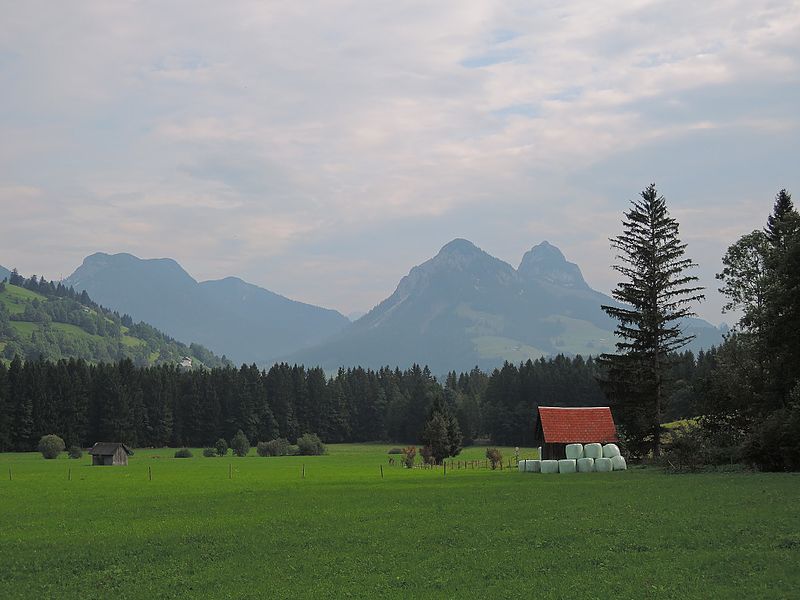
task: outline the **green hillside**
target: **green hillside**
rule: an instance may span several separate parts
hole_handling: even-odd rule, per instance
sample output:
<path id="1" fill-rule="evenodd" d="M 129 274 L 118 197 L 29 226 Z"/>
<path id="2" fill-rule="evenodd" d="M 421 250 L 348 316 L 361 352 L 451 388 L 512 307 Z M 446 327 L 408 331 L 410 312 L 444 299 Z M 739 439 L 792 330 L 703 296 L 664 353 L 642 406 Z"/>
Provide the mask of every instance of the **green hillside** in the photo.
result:
<path id="1" fill-rule="evenodd" d="M 226 362 L 198 344 L 186 345 L 170 338 L 146 323 L 134 324 L 128 315 L 121 316 L 94 303 L 85 293 L 79 294 L 70 288 L 33 278 L 29 280 L 16 276 L 15 285 L 0 282 L 0 359 L 8 363 L 16 354 L 30 361 L 40 358 L 51 360 L 66 358 L 79 358 L 90 362 L 111 361 L 129 358 L 138 366 L 169 363 L 178 364 L 185 357 L 191 357 L 193 366 L 220 366 Z"/>

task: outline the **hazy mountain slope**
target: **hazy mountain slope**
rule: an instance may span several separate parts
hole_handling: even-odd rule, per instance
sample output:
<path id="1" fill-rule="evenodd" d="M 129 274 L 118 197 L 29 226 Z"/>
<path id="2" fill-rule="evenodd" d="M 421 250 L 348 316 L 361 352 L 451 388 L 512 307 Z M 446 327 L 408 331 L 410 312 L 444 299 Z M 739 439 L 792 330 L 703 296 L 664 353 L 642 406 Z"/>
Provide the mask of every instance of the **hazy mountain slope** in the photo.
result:
<path id="1" fill-rule="evenodd" d="M 0 266 L 0 281 L 7 279 L 10 275 L 10 270 L 2 266 Z"/>
<path id="2" fill-rule="evenodd" d="M 350 322 L 338 312 L 294 301 L 236 278 L 198 283 L 172 259 L 140 259 L 129 254 L 112 255 L 97 253 L 86 258 L 81 266 L 66 281 L 79 290 L 85 290 L 101 304 L 151 323 L 179 340 L 200 343 L 238 363 L 243 362 L 265 364 L 280 356 L 319 342 L 343 329 Z"/>
<path id="3" fill-rule="evenodd" d="M 468 241 L 459 239 L 446 244 L 435 257 L 414 268 L 400 282 L 393 294 L 340 334 L 316 347 L 294 354 L 290 358 L 306 364 L 319 364 L 328 369 L 359 364 L 367 366 L 427 364 L 436 372 L 468 369 L 476 365 L 490 369 L 506 360 L 517 361 L 558 353 L 592 355 L 613 350 L 615 323 L 599 308 L 604 304 L 615 304 L 613 299 L 590 288 L 583 278 L 578 266 L 567 261 L 557 247 L 545 242 L 526 252 L 518 269 L 489 255 Z M 704 321 L 693 320 L 692 325 L 703 327 L 704 342 L 719 343 L 720 332 Z"/>

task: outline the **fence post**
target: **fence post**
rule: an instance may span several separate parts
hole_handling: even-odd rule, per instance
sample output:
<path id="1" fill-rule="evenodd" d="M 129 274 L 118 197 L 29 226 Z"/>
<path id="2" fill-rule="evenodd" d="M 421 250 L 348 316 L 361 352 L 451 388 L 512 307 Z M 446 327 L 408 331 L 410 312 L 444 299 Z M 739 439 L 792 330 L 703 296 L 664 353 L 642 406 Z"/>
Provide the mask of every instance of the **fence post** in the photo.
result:
<path id="1" fill-rule="evenodd" d="M 229 463 L 229 479 L 232 479 L 232 464 Z"/>
<path id="2" fill-rule="evenodd" d="M 9 466 L 9 481 L 12 481 L 13 479 L 13 475 L 12 468 L 13 467 Z"/>
<path id="3" fill-rule="evenodd" d="M 381 479 L 385 478 L 384 477 L 383 470 L 383 465 L 380 465 L 380 471 Z"/>
<path id="4" fill-rule="evenodd" d="M 151 467 L 152 466 L 148 465 L 148 475 L 149 481 L 152 481 L 152 472 Z"/>
<path id="5" fill-rule="evenodd" d="M 305 475 L 305 466 L 303 463 L 302 468 L 302 474 L 301 478 L 304 479 Z"/>
<path id="6" fill-rule="evenodd" d="M 71 481 L 71 466 L 68 470 L 68 481 Z"/>
<path id="7" fill-rule="evenodd" d="M 443 476 L 446 477 L 447 467 L 447 463 L 445 460 L 444 465 L 444 467 Z"/>

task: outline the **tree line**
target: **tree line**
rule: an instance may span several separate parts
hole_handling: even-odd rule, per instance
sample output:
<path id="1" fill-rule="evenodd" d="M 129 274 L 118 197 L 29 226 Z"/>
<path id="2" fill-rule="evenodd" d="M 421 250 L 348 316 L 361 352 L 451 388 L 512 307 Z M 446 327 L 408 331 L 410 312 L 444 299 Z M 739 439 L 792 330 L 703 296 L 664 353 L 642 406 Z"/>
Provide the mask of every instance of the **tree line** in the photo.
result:
<path id="1" fill-rule="evenodd" d="M 68 445 L 86 447 L 97 441 L 123 441 L 134 446 L 208 446 L 220 438 L 229 439 L 240 429 L 254 442 L 283 438 L 293 441 L 306 432 L 317 433 L 325 443 L 376 441 L 426 443 L 431 441 L 424 429 L 437 411 L 446 420 L 452 416 L 465 445 L 482 438 L 502 445 L 531 445 L 533 438 L 537 405 L 579 406 L 608 404 L 597 379 L 602 371 L 596 360 L 558 355 L 516 365 L 508 363 L 488 374 L 476 368 L 460 374 L 453 371 L 440 381 L 425 367 L 415 365 L 408 369 L 342 369 L 328 378 L 322 369 L 282 363 L 267 369 L 249 366 L 186 370 L 171 364 L 137 368 L 130 360 L 92 364 L 80 359 L 24 361 L 17 356 L 8 366 L 0 363 L 0 451 L 32 451 L 43 434 L 58 434 Z M 692 389 L 710 354 L 685 352 L 676 359 L 670 395 L 674 398 L 672 417 L 688 416 L 693 406 Z"/>

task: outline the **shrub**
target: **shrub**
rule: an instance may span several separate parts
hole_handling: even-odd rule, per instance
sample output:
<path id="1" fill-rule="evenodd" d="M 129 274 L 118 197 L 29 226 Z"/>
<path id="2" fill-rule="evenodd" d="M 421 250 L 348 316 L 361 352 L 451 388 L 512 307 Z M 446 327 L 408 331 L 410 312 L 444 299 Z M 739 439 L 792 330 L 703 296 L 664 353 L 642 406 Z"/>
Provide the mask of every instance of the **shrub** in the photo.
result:
<path id="1" fill-rule="evenodd" d="M 216 453 L 220 456 L 225 456 L 228 451 L 228 444 L 226 440 L 222 438 L 217 440 L 214 446 Z"/>
<path id="2" fill-rule="evenodd" d="M 432 465 L 436 463 L 436 458 L 435 460 L 433 448 L 429 445 L 424 445 L 419 452 L 419 453 L 423 460 L 423 464 L 428 465 Z"/>
<path id="3" fill-rule="evenodd" d="M 665 446 L 661 462 L 667 471 L 676 472 L 694 472 L 705 468 L 733 464 L 741 458 L 740 442 L 738 436 L 725 431 L 714 432 L 695 424 L 690 424 L 674 428 L 670 433 L 670 441 Z"/>
<path id="4" fill-rule="evenodd" d="M 38 449 L 42 454 L 45 459 L 53 459 L 57 458 L 59 454 L 65 450 L 65 443 L 62 438 L 53 434 L 42 436 L 39 442 Z"/>
<path id="5" fill-rule="evenodd" d="M 216 457 L 218 454 L 216 448 L 210 447 L 208 447 L 203 450 L 203 456 L 206 457 Z"/>
<path id="6" fill-rule="evenodd" d="M 396 447 L 392 447 L 388 452 L 389 455 L 398 455 L 403 453 L 403 449 Z"/>
<path id="7" fill-rule="evenodd" d="M 313 433 L 307 433 L 297 439 L 298 454 L 303 455 L 321 455 L 325 454 L 325 446 L 317 435 Z"/>
<path id="8" fill-rule="evenodd" d="M 70 459 L 81 459 L 83 455 L 83 451 L 80 447 L 72 445 L 68 450 L 68 455 Z"/>
<path id="9" fill-rule="evenodd" d="M 499 449 L 495 448 L 487 448 L 486 453 L 486 457 L 490 463 L 491 469 L 494 470 L 498 468 L 502 462 L 503 458 L 501 453 Z"/>
<path id="10" fill-rule="evenodd" d="M 175 458 L 191 458 L 193 455 L 190 449 L 186 448 L 182 448 L 182 449 L 177 450 L 174 455 Z"/>
<path id="11" fill-rule="evenodd" d="M 417 451 L 415 446 L 411 446 L 404 448 L 402 452 L 403 456 L 403 461 L 406 468 L 413 468 L 416 455 Z"/>
<path id="12" fill-rule="evenodd" d="M 239 430 L 231 441 L 231 447 L 235 456 L 244 457 L 250 452 L 250 442 L 242 430 Z"/>
<path id="13" fill-rule="evenodd" d="M 259 442 L 257 445 L 257 451 L 258 455 L 263 457 L 272 456 L 285 456 L 289 454 L 290 449 L 290 445 L 287 439 L 283 438 L 279 438 L 266 442 Z"/>
<path id="14" fill-rule="evenodd" d="M 800 402 L 785 409 L 781 409 L 773 413 L 754 429 L 744 445 L 744 457 L 763 471 L 800 471 Z"/>

